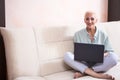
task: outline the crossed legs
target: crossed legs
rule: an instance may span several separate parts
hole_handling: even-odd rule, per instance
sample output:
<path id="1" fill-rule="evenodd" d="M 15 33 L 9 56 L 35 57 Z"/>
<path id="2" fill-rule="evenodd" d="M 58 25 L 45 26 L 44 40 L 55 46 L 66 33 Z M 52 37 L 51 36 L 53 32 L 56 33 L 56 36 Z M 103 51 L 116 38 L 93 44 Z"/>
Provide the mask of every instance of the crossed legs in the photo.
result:
<path id="1" fill-rule="evenodd" d="M 74 56 L 71 52 L 67 52 L 64 57 L 64 60 L 66 64 L 67 64 L 75 70 L 80 72 L 76 72 L 74 75 L 74 78 L 82 77 L 82 76 L 86 75 L 86 74 L 96 78 L 107 79 L 109 79 L 114 80 L 114 76 L 113 78 L 112 76 L 108 74 L 98 73 L 96 72 L 107 71 L 108 70 L 117 64 L 117 59 L 115 55 L 114 56 L 114 52 L 113 55 L 111 52 L 108 56 L 104 57 L 104 61 L 103 64 L 97 64 L 91 68 L 90 68 L 85 64 L 87 63 L 79 62 L 74 60 Z"/>

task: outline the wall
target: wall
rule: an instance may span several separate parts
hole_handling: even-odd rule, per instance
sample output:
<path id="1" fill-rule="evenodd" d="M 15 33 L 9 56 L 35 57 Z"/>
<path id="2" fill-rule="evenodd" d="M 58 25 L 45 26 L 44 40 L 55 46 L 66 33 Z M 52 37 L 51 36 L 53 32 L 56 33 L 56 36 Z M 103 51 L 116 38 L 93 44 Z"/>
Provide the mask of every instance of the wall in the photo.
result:
<path id="1" fill-rule="evenodd" d="M 79 25 L 83 23 L 83 18 L 85 11 L 90 10 L 92 10 L 96 12 L 99 17 L 99 22 L 102 22 L 107 21 L 107 6 L 108 0 L 5 0 L 6 8 L 6 27 L 37 27 L 54 26 L 74 26 Z"/>

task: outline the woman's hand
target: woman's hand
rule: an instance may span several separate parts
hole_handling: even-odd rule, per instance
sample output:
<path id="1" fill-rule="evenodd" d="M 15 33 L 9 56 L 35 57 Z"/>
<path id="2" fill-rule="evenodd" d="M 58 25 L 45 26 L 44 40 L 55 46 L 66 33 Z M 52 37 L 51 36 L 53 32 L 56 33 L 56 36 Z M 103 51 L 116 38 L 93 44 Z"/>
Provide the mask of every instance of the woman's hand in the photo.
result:
<path id="1" fill-rule="evenodd" d="M 104 57 L 108 56 L 108 54 L 110 53 L 106 52 L 104 53 Z"/>

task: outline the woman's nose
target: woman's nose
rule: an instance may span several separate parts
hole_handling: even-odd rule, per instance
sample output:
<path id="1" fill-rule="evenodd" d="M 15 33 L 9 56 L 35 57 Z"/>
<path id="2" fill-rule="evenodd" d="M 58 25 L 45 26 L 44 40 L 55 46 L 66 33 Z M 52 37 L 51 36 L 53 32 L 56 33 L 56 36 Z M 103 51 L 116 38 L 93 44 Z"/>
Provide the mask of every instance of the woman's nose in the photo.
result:
<path id="1" fill-rule="evenodd" d="M 93 20 L 89 19 L 88 22 L 91 23 L 92 21 Z"/>

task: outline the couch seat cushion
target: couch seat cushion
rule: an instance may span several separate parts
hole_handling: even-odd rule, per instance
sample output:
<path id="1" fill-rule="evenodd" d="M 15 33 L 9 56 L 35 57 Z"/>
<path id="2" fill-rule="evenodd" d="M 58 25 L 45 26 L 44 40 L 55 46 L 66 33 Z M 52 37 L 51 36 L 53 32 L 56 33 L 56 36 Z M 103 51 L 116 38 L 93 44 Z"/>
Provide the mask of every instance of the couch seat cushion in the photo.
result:
<path id="1" fill-rule="evenodd" d="M 87 76 L 76 79 L 73 79 L 74 71 L 72 70 L 68 70 L 70 71 L 66 71 L 58 73 L 53 74 L 46 76 L 45 77 L 46 80 L 106 80 L 104 79 L 100 79 L 94 78 L 90 76 Z M 118 64 L 107 72 L 106 73 L 113 75 L 115 78 L 115 80 L 120 80 L 120 76 L 119 78 L 120 74 L 120 67 L 119 69 L 120 65 L 120 61 Z"/>
<path id="2" fill-rule="evenodd" d="M 114 76 L 115 78 L 115 80 L 120 80 L 120 61 L 118 64 L 107 72 L 105 73 L 108 73 Z"/>
<path id="3" fill-rule="evenodd" d="M 25 76 L 23 77 L 19 77 L 13 80 L 47 80 L 41 77 L 35 77 L 29 76 Z"/>
<path id="4" fill-rule="evenodd" d="M 45 77 L 46 80 L 72 80 L 73 79 L 74 71 L 72 70 L 68 70 L 70 71 L 67 71 L 56 73 L 46 76 Z"/>

